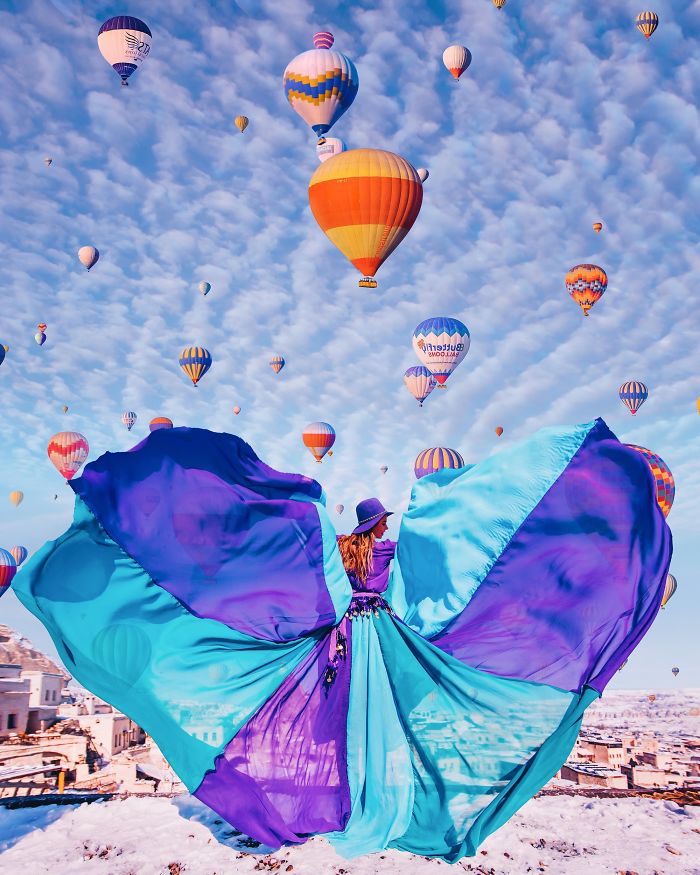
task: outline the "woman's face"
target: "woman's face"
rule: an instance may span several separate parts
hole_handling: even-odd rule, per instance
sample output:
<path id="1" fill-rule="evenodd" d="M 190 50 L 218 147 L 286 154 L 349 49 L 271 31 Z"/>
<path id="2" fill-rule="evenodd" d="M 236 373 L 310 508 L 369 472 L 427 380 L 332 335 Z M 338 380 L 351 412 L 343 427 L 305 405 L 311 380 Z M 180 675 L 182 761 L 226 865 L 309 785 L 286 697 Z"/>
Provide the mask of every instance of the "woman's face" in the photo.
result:
<path id="1" fill-rule="evenodd" d="M 377 539 L 381 539 L 387 530 L 388 528 L 387 517 L 385 514 L 380 520 L 373 528 L 371 531 Z"/>

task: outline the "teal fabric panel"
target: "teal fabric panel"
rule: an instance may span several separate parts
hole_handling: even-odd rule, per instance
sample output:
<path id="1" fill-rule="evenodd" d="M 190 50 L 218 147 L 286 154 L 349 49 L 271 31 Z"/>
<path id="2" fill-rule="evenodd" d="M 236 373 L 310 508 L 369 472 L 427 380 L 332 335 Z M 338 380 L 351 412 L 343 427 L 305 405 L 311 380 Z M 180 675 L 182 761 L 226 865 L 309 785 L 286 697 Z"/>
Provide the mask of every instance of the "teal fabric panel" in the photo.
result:
<path id="1" fill-rule="evenodd" d="M 529 439 L 515 446 L 504 449 L 474 466 L 456 470 L 445 470 L 421 478 L 414 485 L 409 506 L 402 519 L 393 571 L 386 596 L 399 617 L 425 638 L 435 635 L 462 611 L 518 529 L 569 463 L 596 422 L 592 422 L 574 427 L 542 429 Z"/>
<path id="2" fill-rule="evenodd" d="M 352 635 L 350 696 L 348 712 L 347 739 L 348 776 L 352 809 L 351 817 L 344 831 L 326 835 L 339 853 L 346 857 L 353 857 L 387 847 L 392 840 L 404 834 L 409 825 L 413 806 L 413 784 L 411 754 L 395 704 L 376 626 L 371 618 L 359 617 L 347 623 Z"/>
<path id="3" fill-rule="evenodd" d="M 404 833 L 389 845 L 424 856 L 440 857 L 453 861 L 473 851 L 473 829 L 487 833 L 499 823 L 502 810 L 515 810 L 555 773 L 567 757 L 576 736 L 561 730 L 578 696 L 552 686 L 500 678 L 468 667 L 420 637 L 407 626 L 382 612 L 372 620 L 379 640 L 385 675 L 391 688 L 391 697 L 383 691 L 385 722 L 388 710 L 395 710 L 411 753 L 414 801 L 410 823 Z M 370 685 L 375 684 L 378 673 L 375 669 L 370 676 Z M 493 816 L 483 814 L 493 805 Z M 510 805 L 498 801 L 507 796 Z M 554 734 L 558 741 L 546 743 Z M 533 770 L 523 777 L 525 767 Z"/>
<path id="4" fill-rule="evenodd" d="M 314 636 L 286 643 L 258 640 L 214 620 L 198 618 L 187 611 L 178 600 L 155 583 L 105 532 L 80 498 L 76 498 L 74 522 L 67 532 L 38 551 L 15 578 L 14 589 L 19 599 L 48 628 L 65 666 L 81 684 L 139 723 L 153 738 L 190 791 L 195 790 L 229 740 L 313 648 L 317 640 Z"/>

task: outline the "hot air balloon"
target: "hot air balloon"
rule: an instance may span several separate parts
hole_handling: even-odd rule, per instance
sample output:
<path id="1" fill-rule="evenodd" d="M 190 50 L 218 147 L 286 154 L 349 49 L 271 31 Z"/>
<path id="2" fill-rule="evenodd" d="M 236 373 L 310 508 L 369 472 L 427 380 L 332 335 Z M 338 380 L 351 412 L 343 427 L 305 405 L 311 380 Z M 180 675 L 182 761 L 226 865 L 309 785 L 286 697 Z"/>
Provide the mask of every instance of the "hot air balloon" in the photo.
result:
<path id="1" fill-rule="evenodd" d="M 462 457 L 456 450 L 440 447 L 435 447 L 423 450 L 418 455 L 415 461 L 414 468 L 414 472 L 417 479 L 418 479 L 446 468 L 451 469 L 458 469 L 466 466 Z"/>
<path id="2" fill-rule="evenodd" d="M 666 464 L 658 455 L 643 447 L 631 444 L 627 444 L 627 446 L 636 450 L 642 454 L 645 458 L 650 467 L 656 483 L 656 495 L 657 501 L 666 518 L 669 513 L 673 503 L 675 495 L 675 482 L 672 473 Z"/>
<path id="3" fill-rule="evenodd" d="M 506 0 L 492 0 L 493 4 L 497 9 L 501 9 L 506 3 Z"/>
<path id="4" fill-rule="evenodd" d="M 603 223 L 599 222 L 594 222 L 592 226 L 594 231 L 598 233 L 602 230 L 603 226 Z"/>
<path id="5" fill-rule="evenodd" d="M 336 511 L 339 515 L 343 513 L 344 509 L 344 505 L 342 504 L 338 504 L 334 507 Z"/>
<path id="6" fill-rule="evenodd" d="M 458 80 L 463 73 L 470 65 L 472 58 L 471 52 L 464 46 L 455 44 L 446 48 L 443 54 L 443 62 L 445 66 L 451 73 L 455 80 Z"/>
<path id="7" fill-rule="evenodd" d="M 118 16 L 109 19 L 102 24 L 98 34 L 98 47 L 102 55 L 120 77 L 124 86 L 128 85 L 127 80 L 150 53 L 152 34 L 147 25 L 139 19 L 131 16 Z"/>
<path id="8" fill-rule="evenodd" d="M 653 703 L 656 699 L 656 695 L 655 694 L 651 694 L 647 696 L 649 702 Z"/>
<path id="9" fill-rule="evenodd" d="M 9 499 L 12 504 L 17 507 L 22 503 L 24 496 L 23 491 L 15 490 L 9 493 Z"/>
<path id="10" fill-rule="evenodd" d="M 284 367 L 285 365 L 285 359 L 280 355 L 274 355 L 271 359 L 269 363 L 270 366 L 277 375 Z"/>
<path id="11" fill-rule="evenodd" d="M 249 120 L 246 116 L 240 115 L 235 118 L 234 123 L 240 132 L 243 133 L 249 124 Z"/>
<path id="12" fill-rule="evenodd" d="M 585 316 L 589 316 L 589 310 L 602 296 L 606 290 L 608 282 L 608 277 L 604 270 L 597 265 L 589 264 L 581 264 L 572 267 L 566 275 L 565 280 L 567 291 L 583 310 Z"/>
<path id="13" fill-rule="evenodd" d="M 43 160 L 44 163 L 47 167 L 51 165 L 53 159 L 47 156 Z"/>
<path id="14" fill-rule="evenodd" d="M 373 277 L 380 266 L 406 236 L 418 216 L 422 201 L 422 184 L 414 167 L 405 159 L 390 152 L 372 149 L 354 149 L 339 154 L 319 166 L 312 177 L 309 186 L 309 201 L 313 215 L 321 228 L 331 241 L 363 275 L 360 286 L 374 288 L 377 284 Z"/>
<path id="15" fill-rule="evenodd" d="M 26 559 L 28 555 L 28 551 L 26 547 L 19 545 L 11 548 L 10 553 L 14 559 L 18 569 Z"/>
<path id="16" fill-rule="evenodd" d="M 40 323 L 36 326 L 38 330 L 34 337 L 37 344 L 41 346 L 45 343 L 46 339 L 46 333 L 47 323 Z"/>
<path id="17" fill-rule="evenodd" d="M 204 296 L 208 294 L 211 289 L 211 284 L 205 281 L 201 281 L 198 285 L 198 289 L 200 293 Z"/>
<path id="18" fill-rule="evenodd" d="M 7 591 L 17 571 L 17 565 L 12 555 L 6 550 L 0 547 L 0 595 Z"/>
<path id="19" fill-rule="evenodd" d="M 671 670 L 674 677 L 678 677 L 677 676 L 679 673 L 680 669 L 677 667 L 673 667 Z"/>
<path id="20" fill-rule="evenodd" d="M 149 424 L 149 431 L 152 432 L 163 429 L 169 429 L 173 428 L 173 422 L 168 418 L 163 416 L 159 416 L 152 419 Z"/>
<path id="21" fill-rule="evenodd" d="M 126 426 L 128 431 L 130 431 L 137 420 L 137 416 L 136 412 L 127 410 L 122 413 L 121 418 L 122 423 Z"/>
<path id="22" fill-rule="evenodd" d="M 85 266 L 88 271 L 96 264 L 100 257 L 99 252 L 96 247 L 88 245 L 81 247 L 78 251 L 78 257 L 81 263 Z"/>
<path id="23" fill-rule="evenodd" d="M 335 431 L 330 424 L 323 422 L 313 422 L 305 427 L 302 434 L 303 443 L 310 451 L 319 464 L 324 456 L 334 444 L 336 437 Z"/>
<path id="24" fill-rule="evenodd" d="M 179 359 L 179 363 L 182 369 L 191 380 L 195 389 L 200 379 L 204 376 L 211 366 L 212 362 L 211 354 L 204 347 L 192 346 L 184 349 Z"/>
<path id="25" fill-rule="evenodd" d="M 645 11 L 638 14 L 636 18 L 636 25 L 639 31 L 644 35 L 648 40 L 658 27 L 659 19 L 658 15 L 652 11 Z"/>
<path id="26" fill-rule="evenodd" d="M 62 407 L 62 411 L 65 415 L 68 412 L 69 408 L 67 405 L 63 405 Z"/>
<path id="27" fill-rule="evenodd" d="M 495 430 L 496 435 L 499 437 L 503 434 L 504 429 L 500 426 L 497 426 Z"/>
<path id="28" fill-rule="evenodd" d="M 663 609 L 668 602 L 675 593 L 677 589 L 677 580 L 673 574 L 668 573 L 667 576 L 661 603 Z"/>
<path id="29" fill-rule="evenodd" d="M 65 431 L 55 434 L 48 443 L 47 452 L 49 459 L 65 479 L 69 481 L 82 466 L 89 453 L 89 446 L 85 437 L 81 433 Z"/>
<path id="30" fill-rule="evenodd" d="M 297 56 L 288 64 L 283 76 L 283 84 L 286 96 L 291 106 L 304 121 L 311 126 L 318 137 L 322 137 L 351 105 L 357 93 L 359 82 L 357 71 L 351 60 L 337 51 L 331 49 L 334 41 L 332 34 L 324 32 L 313 35 L 315 48 Z"/>
<path id="31" fill-rule="evenodd" d="M 233 410 L 234 414 L 235 415 L 239 415 L 241 411 L 241 408 L 238 406 L 234 406 Z"/>
<path id="32" fill-rule="evenodd" d="M 418 168 L 417 171 L 421 183 L 425 182 L 429 177 L 429 173 L 428 169 L 424 168 Z"/>
<path id="33" fill-rule="evenodd" d="M 437 384 L 435 378 L 427 367 L 422 365 L 409 367 L 404 374 L 404 382 L 408 390 L 419 403 L 419 406 L 423 407 L 423 403 L 433 390 Z"/>
<path id="34" fill-rule="evenodd" d="M 319 142 L 316 147 L 316 151 L 318 159 L 322 163 L 330 158 L 347 150 L 347 146 L 341 139 L 333 137 L 328 137 Z"/>
<path id="35" fill-rule="evenodd" d="M 638 410 L 648 397 L 648 388 L 644 383 L 637 381 L 627 381 L 619 388 L 619 395 L 620 399 L 633 416 Z"/>
<path id="36" fill-rule="evenodd" d="M 382 474 L 386 474 L 388 470 L 388 466 L 384 465 L 382 465 L 379 470 L 380 470 Z"/>
<path id="37" fill-rule="evenodd" d="M 446 380 L 467 354 L 470 344 L 470 335 L 466 326 L 459 320 L 452 317 L 439 316 L 427 319 L 418 325 L 414 331 L 412 341 L 417 356 L 432 373 L 440 387 L 444 388 Z"/>

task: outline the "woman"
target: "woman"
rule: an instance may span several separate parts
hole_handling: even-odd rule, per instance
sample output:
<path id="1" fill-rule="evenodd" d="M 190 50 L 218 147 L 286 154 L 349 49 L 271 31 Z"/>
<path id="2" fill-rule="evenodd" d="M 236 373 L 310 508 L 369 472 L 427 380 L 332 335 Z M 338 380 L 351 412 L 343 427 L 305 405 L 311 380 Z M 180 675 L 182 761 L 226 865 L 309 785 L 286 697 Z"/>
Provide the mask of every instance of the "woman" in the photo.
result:
<path id="1" fill-rule="evenodd" d="M 391 847 L 452 862 L 476 853 L 480 843 L 540 789 L 564 763 L 576 740 L 583 713 L 645 634 L 660 607 L 671 550 L 670 533 L 655 499 L 655 482 L 642 455 L 620 443 L 601 420 L 569 428 L 545 429 L 469 468 L 434 473 L 416 482 L 396 543 L 381 540 L 389 513 L 376 498 L 360 502 L 355 532 L 336 542 L 320 484 L 304 476 L 273 471 L 238 437 L 185 428 L 156 431 L 128 453 L 107 453 L 69 483 L 76 493 L 75 517 L 69 531 L 34 554 L 12 581 L 17 596 L 48 627 L 65 666 L 78 681 L 147 729 L 190 791 L 239 829 L 272 848 L 322 833 L 347 857 Z"/>

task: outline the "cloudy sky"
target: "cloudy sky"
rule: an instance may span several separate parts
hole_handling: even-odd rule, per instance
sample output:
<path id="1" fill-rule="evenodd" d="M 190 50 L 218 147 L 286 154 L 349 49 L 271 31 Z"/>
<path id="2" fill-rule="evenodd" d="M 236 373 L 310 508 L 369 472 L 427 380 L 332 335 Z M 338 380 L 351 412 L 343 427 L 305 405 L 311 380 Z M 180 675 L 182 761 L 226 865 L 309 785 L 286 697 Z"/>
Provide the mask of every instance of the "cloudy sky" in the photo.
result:
<path id="1" fill-rule="evenodd" d="M 126 449 L 143 436 L 152 417 L 239 433 L 269 465 L 318 477 L 331 505 L 347 505 L 337 529 L 349 528 L 355 502 L 373 493 L 400 512 L 409 499 L 413 459 L 424 446 L 450 446 L 474 463 L 545 425 L 584 422 L 601 415 L 620 438 L 659 452 L 675 474 L 677 494 L 671 517 L 679 591 L 613 685 L 633 687 L 671 686 L 671 665 L 681 666 L 678 685 L 700 686 L 698 543 L 700 465 L 698 273 L 700 269 L 697 157 L 700 153 L 700 1 L 666 0 L 654 7 L 662 22 L 649 42 L 633 26 L 639 4 L 572 0 L 510 1 L 498 12 L 489 0 L 267 1 L 142 0 L 129 6 L 84 0 L 3 0 L 0 13 L 0 295 L 0 341 L 11 348 L 0 370 L 2 456 L 0 494 L 23 489 L 23 505 L 0 502 L 0 544 L 36 548 L 68 527 L 72 495 L 46 457 L 46 441 L 59 429 L 85 433 L 94 459 L 104 451 Z M 332 131 L 351 146 L 389 149 L 430 170 L 421 214 L 407 238 L 378 273 L 378 290 L 358 289 L 358 274 L 319 230 L 308 207 L 307 184 L 317 165 L 314 135 L 286 102 L 280 78 L 289 59 L 309 48 L 318 29 L 330 29 L 359 72 L 360 88 L 354 104 Z M 435 392 L 421 410 L 403 386 L 402 372 L 415 362 L 410 337 L 417 322 L 437 314 L 457 316 L 471 329 L 472 349 L 443 392 Z M 153 32 L 151 55 L 124 89 L 96 47 L 100 22 L 124 11 L 145 19 Z M 563 286 L 567 268 L 589 260 L 606 268 L 609 289 L 586 320 Z M 339 434 L 333 458 L 318 466 L 300 441 L 303 425 L 318 418 L 332 423 Z M 196 391 L 178 368 L 178 353 L 190 343 L 207 346 L 214 364 Z M 0 602 L 0 618 L 48 648 L 48 637 L 10 593 Z M 473 64 L 456 85 L 441 63 L 442 50 L 455 41 L 469 46 Z M 634 419 L 618 399 L 617 388 L 629 378 L 646 381 L 651 397 Z M 99 247 L 101 260 L 88 275 L 75 256 L 85 243 Z M 284 354 L 288 367 L 277 377 L 267 364 L 272 354 Z M 119 421 L 124 408 L 139 413 L 131 435 Z M 33 340 L 37 322 L 46 322 L 48 339 L 41 349 Z M 239 113 L 251 119 L 243 136 L 232 123 Z M 206 299 L 196 289 L 203 278 L 213 285 Z"/>

